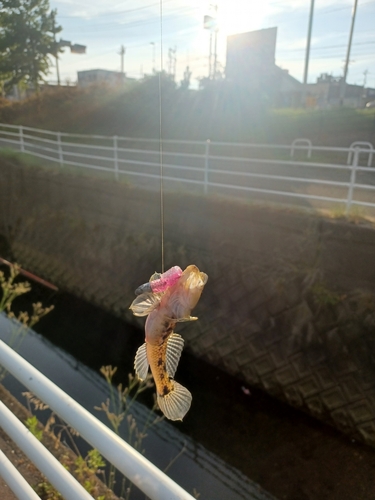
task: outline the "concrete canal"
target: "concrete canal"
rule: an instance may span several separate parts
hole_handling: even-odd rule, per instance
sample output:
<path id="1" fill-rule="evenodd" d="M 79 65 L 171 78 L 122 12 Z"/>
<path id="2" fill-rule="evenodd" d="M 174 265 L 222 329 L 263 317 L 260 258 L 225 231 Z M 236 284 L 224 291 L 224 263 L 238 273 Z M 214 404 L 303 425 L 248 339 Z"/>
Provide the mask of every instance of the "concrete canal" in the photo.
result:
<path id="1" fill-rule="evenodd" d="M 185 451 L 167 472 L 190 492 L 194 489 L 206 500 L 264 500 L 269 498 L 263 488 L 281 500 L 357 498 L 373 499 L 373 468 L 375 464 L 375 454 L 372 450 L 341 435 L 331 428 L 256 389 L 250 388 L 242 381 L 183 352 L 178 372 L 178 380 L 190 389 L 193 395 L 193 405 L 183 423 L 164 422 L 150 433 L 145 445 L 147 457 L 163 469 L 185 446 Z M 108 388 L 98 373 L 100 366 L 110 364 L 118 366 L 117 382 L 127 383 L 128 373 L 133 371 L 134 352 L 143 340 L 143 332 L 100 309 L 69 294 L 48 292 L 33 285 L 33 297 L 25 295 L 18 305 L 23 310 L 29 300 L 42 300 L 45 305 L 55 304 L 55 309 L 36 326 L 41 336 L 32 333 L 21 346 L 20 352 L 44 373 L 90 411 L 107 398 Z M 135 406 L 136 417 L 142 421 L 152 401 L 152 390 Z M 341 470 L 351 470 L 351 474 L 334 473 L 332 466 L 340 460 Z M 367 496 L 356 497 L 359 484 Z M 12 391 L 18 390 L 17 384 L 9 383 Z M 341 496 L 345 490 L 351 491 L 352 496 Z"/>

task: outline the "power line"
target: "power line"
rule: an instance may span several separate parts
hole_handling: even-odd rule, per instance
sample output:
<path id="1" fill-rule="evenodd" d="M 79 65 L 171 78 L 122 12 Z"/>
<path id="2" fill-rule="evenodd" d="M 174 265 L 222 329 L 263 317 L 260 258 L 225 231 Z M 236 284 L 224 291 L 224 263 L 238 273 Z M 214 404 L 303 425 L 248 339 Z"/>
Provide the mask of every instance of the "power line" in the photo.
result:
<path id="1" fill-rule="evenodd" d="M 98 13 L 97 12 L 96 17 L 101 17 L 110 15 L 114 15 L 118 16 L 120 14 L 126 14 L 146 9 L 152 7 L 157 7 L 159 6 L 159 2 L 155 3 L 154 3 L 139 7 L 131 9 L 124 10 L 122 11 L 114 11 L 110 12 Z M 59 16 L 59 18 L 80 19 L 83 17 L 81 16 Z M 166 2 L 176 1 L 174 0 L 163 0 L 163 4 L 168 3 Z"/>
<path id="2" fill-rule="evenodd" d="M 339 59 L 344 57 L 344 53 L 331 53 L 333 54 L 324 55 L 319 57 L 319 58 L 314 60 L 315 63 L 325 59 Z M 373 57 L 373 53 L 367 53 L 369 52 L 365 53 L 354 53 L 353 52 L 352 57 L 359 59 L 360 57 L 361 59 L 369 56 Z M 288 61 L 302 61 L 301 57 L 291 58 L 280 57 L 282 56 L 276 58 L 279 60 Z"/>
<path id="3" fill-rule="evenodd" d="M 317 47 L 313 47 L 312 46 L 311 51 L 324 50 L 328 50 L 334 48 L 344 48 L 347 46 L 344 44 L 339 44 L 341 45 L 336 45 Z M 306 50 L 302 48 L 300 49 L 280 49 L 280 51 L 285 52 L 303 52 Z M 375 44 L 375 41 L 371 41 L 367 42 L 359 42 L 353 43 L 353 46 L 364 45 L 370 45 Z"/>

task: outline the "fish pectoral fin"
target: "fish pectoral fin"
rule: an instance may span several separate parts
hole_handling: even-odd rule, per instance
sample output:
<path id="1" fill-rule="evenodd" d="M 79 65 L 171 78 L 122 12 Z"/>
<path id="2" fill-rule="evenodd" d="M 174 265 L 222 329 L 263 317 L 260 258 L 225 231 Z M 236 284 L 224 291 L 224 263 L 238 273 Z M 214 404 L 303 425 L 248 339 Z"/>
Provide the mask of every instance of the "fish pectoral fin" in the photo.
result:
<path id="1" fill-rule="evenodd" d="M 149 368 L 149 363 L 147 357 L 147 347 L 145 342 L 143 345 L 139 347 L 136 353 L 134 364 L 134 366 L 136 374 L 141 381 L 145 380 L 147 377 L 148 372 Z"/>
<path id="2" fill-rule="evenodd" d="M 194 321 L 198 320 L 198 317 L 197 317 L 187 316 L 189 317 L 179 318 L 175 320 L 172 321 L 181 322 L 185 322 Z"/>
<path id="3" fill-rule="evenodd" d="M 166 396 L 157 395 L 157 401 L 160 409 L 167 418 L 171 420 L 182 420 L 185 415 L 190 408 L 192 399 L 191 393 L 184 387 L 180 384 L 174 381 L 173 383 L 174 387 Z"/>
<path id="4" fill-rule="evenodd" d="M 159 306 L 161 298 L 161 294 L 149 293 L 143 293 L 137 297 L 136 297 L 130 306 L 130 308 L 135 316 L 145 316 L 151 313 L 155 308 Z"/>
<path id="5" fill-rule="evenodd" d="M 180 335 L 176 333 L 172 333 L 168 338 L 167 342 L 166 355 L 166 370 L 170 378 L 173 378 L 177 369 L 178 365 L 184 345 L 184 340 Z"/>

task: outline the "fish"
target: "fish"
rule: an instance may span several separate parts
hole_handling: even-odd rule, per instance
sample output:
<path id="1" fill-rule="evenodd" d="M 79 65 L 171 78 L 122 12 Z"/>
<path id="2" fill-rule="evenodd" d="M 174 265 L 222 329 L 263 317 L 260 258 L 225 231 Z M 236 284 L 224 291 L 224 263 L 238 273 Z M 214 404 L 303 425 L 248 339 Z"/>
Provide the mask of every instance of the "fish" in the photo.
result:
<path id="1" fill-rule="evenodd" d="M 184 345 L 184 339 L 173 330 L 178 322 L 194 321 L 199 318 L 191 316 L 191 312 L 197 304 L 209 277 L 194 265 L 188 265 L 184 271 L 179 272 L 176 266 L 164 274 L 156 273 L 151 276 L 149 283 L 152 291 L 152 282 L 159 280 L 166 274 L 168 279 L 164 282 L 158 292 L 148 291 L 139 294 L 129 307 L 135 316 L 147 316 L 145 327 L 145 343 L 137 349 L 134 364 L 136 374 L 140 380 L 145 380 L 150 368 L 155 384 L 158 404 L 160 409 L 169 420 L 182 420 L 190 408 L 192 400 L 191 392 L 174 379 Z M 142 290 L 149 290 L 146 285 Z"/>

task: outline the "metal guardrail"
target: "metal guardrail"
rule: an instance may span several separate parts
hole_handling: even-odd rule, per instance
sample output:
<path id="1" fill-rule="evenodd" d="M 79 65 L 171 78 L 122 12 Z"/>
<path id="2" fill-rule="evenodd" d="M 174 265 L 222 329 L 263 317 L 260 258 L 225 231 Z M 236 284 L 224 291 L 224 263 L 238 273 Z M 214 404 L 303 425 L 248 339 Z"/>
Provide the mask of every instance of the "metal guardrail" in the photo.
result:
<path id="1" fill-rule="evenodd" d="M 78 431 L 81 436 L 152 500 L 193 500 L 193 497 L 128 444 L 69 396 L 0 339 L 0 364 L 20 382 L 46 404 L 70 426 Z M 40 470 L 57 490 L 67 499 L 82 500 L 88 500 L 93 498 L 87 492 L 6 407 L 0 402 L 0 425 Z M 19 478 L 19 472 L 5 459 L 0 454 L 0 474 L 6 481 L 20 500 L 27 498 L 33 500 L 39 496 L 27 496 L 27 488 Z"/>
<path id="2" fill-rule="evenodd" d="M 14 493 L 16 497 L 20 499 L 35 500 L 40 500 L 40 498 L 33 489 L 27 482 L 23 477 L 18 470 L 8 459 L 4 453 L 0 449 L 0 475 L 6 483 Z"/>
<path id="3" fill-rule="evenodd" d="M 348 213 L 353 205 L 375 208 L 375 168 L 372 168 L 374 149 L 370 143 L 356 142 L 347 148 L 315 146 L 307 139 L 297 139 L 290 145 L 256 144 L 207 141 L 191 141 L 163 140 L 164 180 L 181 189 L 191 186 L 201 187 L 204 194 L 211 192 L 228 193 L 233 196 L 247 194 L 281 202 L 291 200 L 305 204 L 314 201 L 318 203 L 342 204 Z M 58 164 L 107 172 L 117 180 L 122 176 L 130 177 L 144 187 L 148 187 L 153 179 L 159 179 L 160 172 L 158 140 L 153 139 L 95 135 L 70 134 L 14 125 L 0 124 L 0 144 Z M 308 153 L 304 161 L 295 158 L 302 152 Z M 360 164 L 364 157 L 367 161 L 365 165 Z"/>
<path id="4" fill-rule="evenodd" d="M 79 500 L 92 500 L 91 495 L 82 487 L 64 467 L 21 422 L 17 418 L 1 401 L 0 403 L 0 426 L 6 433 L 27 456 L 31 459 L 34 464 L 50 481 L 57 490 L 66 498 L 73 498 Z M 19 478 L 17 474 L 11 473 L 11 469 L 9 469 L 9 475 L 16 485 Z M 28 490 L 25 486 L 22 489 L 24 494 Z M 21 500 L 30 496 L 18 496 Z M 13 484 L 7 483 L 11 488 Z M 0 470 L 0 473 L 4 472 Z"/>

